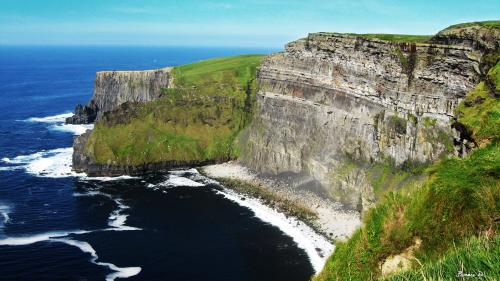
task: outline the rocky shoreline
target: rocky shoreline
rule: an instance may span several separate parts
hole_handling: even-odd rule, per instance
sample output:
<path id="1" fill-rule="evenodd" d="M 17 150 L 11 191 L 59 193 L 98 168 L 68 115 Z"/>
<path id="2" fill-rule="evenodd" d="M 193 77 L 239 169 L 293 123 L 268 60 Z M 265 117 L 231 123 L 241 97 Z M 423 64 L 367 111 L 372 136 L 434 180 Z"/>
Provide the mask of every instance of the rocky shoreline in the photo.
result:
<path id="1" fill-rule="evenodd" d="M 282 202 L 271 200 L 261 200 L 271 207 L 281 205 L 283 200 L 294 206 L 304 206 L 317 216 L 304 220 L 304 216 L 299 216 L 300 219 L 310 226 L 316 231 L 332 241 L 337 240 L 345 240 L 358 228 L 361 222 L 361 214 L 355 210 L 346 209 L 342 204 L 323 197 L 313 192 L 304 190 L 298 190 L 270 178 L 265 177 L 256 173 L 234 161 L 224 163 L 206 166 L 200 169 L 205 175 L 216 180 L 221 180 L 222 183 L 227 182 L 227 179 L 257 186 L 267 194 L 272 194 Z M 277 209 L 288 214 L 295 214 L 278 207 Z M 239 193 L 248 194 L 248 192 L 242 192 L 238 189 L 234 190 Z M 253 197 L 262 197 L 251 192 Z M 230 185 L 224 185 L 229 189 L 234 188 Z"/>

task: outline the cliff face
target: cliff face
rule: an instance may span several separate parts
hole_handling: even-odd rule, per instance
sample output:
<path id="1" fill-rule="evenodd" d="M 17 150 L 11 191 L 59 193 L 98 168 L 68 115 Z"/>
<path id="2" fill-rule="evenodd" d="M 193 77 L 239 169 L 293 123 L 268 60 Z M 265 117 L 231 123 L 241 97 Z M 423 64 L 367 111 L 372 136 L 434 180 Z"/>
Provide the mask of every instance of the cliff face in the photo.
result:
<path id="1" fill-rule="evenodd" d="M 466 44 L 459 46 L 422 44 L 402 44 L 335 33 L 316 33 L 287 45 L 284 52 L 274 54 L 265 59 L 257 75 L 259 86 L 257 97 L 257 110 L 241 160 L 245 164 L 261 173 L 279 177 L 297 188 L 314 186 L 318 191 L 352 206 L 368 206 L 374 196 L 368 177 L 366 167 L 373 163 L 383 163 L 401 167 L 412 167 L 435 160 L 444 154 L 461 153 L 454 146 L 454 138 L 459 141 L 459 136 L 452 128 L 454 110 L 460 101 L 479 80 L 482 51 Z"/>
<path id="2" fill-rule="evenodd" d="M 151 101 L 160 97 L 162 88 L 167 88 L 172 87 L 172 81 L 171 68 L 161 68 L 163 69 L 139 71 L 105 71 L 97 72 L 94 84 L 94 90 L 92 98 L 86 106 L 78 105 L 75 110 L 75 115 L 67 119 L 66 123 L 72 123 L 76 124 L 85 123 L 91 123 L 101 118 L 104 113 L 109 111 L 126 102 L 144 102 Z"/>

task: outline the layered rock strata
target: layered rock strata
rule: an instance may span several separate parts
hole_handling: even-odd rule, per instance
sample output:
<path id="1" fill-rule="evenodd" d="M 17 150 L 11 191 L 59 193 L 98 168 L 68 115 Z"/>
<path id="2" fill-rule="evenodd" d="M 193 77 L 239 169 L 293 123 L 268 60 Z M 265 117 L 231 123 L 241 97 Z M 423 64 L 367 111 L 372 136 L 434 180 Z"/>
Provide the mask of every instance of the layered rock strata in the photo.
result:
<path id="1" fill-rule="evenodd" d="M 281 178 L 297 188 L 313 189 L 324 195 L 341 201 L 353 207 L 367 207 L 374 198 L 373 190 L 366 173 L 366 167 L 374 163 L 381 163 L 397 167 L 413 167 L 433 161 L 446 154 L 458 153 L 453 142 L 459 139 L 458 133 L 451 128 L 455 108 L 458 104 L 480 79 L 480 63 L 482 51 L 477 44 L 448 45 L 397 43 L 336 33 L 314 33 L 305 38 L 288 44 L 284 52 L 274 54 L 265 59 L 258 72 L 259 90 L 257 97 L 257 109 L 241 159 L 242 163 L 265 175 Z"/>
<path id="2" fill-rule="evenodd" d="M 91 123 L 100 119 L 104 113 L 113 109 L 126 102 L 147 102 L 159 98 L 162 93 L 162 88 L 167 88 L 172 87 L 172 79 L 171 68 L 161 68 L 163 69 L 139 71 L 102 71 L 96 73 L 93 96 L 87 105 L 78 105 L 75 110 L 75 115 L 66 119 L 66 123 L 79 124 Z"/>

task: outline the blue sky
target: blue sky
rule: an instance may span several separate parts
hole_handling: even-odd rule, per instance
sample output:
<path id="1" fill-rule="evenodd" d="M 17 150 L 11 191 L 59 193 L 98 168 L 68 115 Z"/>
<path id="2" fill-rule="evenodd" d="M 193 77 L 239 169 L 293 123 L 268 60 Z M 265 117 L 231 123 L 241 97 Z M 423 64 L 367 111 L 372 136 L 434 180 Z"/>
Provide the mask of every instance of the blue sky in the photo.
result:
<path id="1" fill-rule="evenodd" d="M 328 31 L 367 33 L 371 32 L 386 33 L 432 34 L 451 24 L 470 21 L 500 19 L 500 0 L 367 0 L 322 0 L 312 1 L 250 0 L 214 1 L 180 0 L 176 1 L 162 0 L 84 0 L 80 1 L 52 0 L 0 0 L 0 45 L 174 45 L 279 47 L 287 42 L 305 36 L 308 32 Z"/>

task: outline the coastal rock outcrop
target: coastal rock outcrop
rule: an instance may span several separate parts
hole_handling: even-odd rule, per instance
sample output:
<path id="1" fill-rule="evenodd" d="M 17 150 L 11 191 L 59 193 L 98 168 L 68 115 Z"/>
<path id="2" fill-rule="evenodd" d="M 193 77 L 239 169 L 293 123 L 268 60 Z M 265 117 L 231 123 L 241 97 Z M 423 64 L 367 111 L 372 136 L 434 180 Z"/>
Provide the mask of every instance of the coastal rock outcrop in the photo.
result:
<path id="1" fill-rule="evenodd" d="M 198 160 L 186 161 L 165 161 L 149 163 L 144 163 L 140 165 L 125 165 L 113 163 L 110 161 L 107 163 L 96 163 L 85 151 L 87 142 L 92 132 L 90 130 L 85 133 L 75 138 L 73 146 L 72 165 L 73 170 L 78 173 L 85 173 L 89 176 L 96 177 L 103 176 L 110 177 L 114 177 L 123 175 L 140 176 L 148 174 L 164 173 L 176 168 L 180 169 L 219 163 L 219 161 Z"/>
<path id="2" fill-rule="evenodd" d="M 467 93 L 480 79 L 480 65 L 483 43 L 447 45 L 424 43 L 398 43 L 352 35 L 333 33 L 314 33 L 305 38 L 289 43 L 283 52 L 271 55 L 264 60 L 258 72 L 259 90 L 257 94 L 257 108 L 240 161 L 252 169 L 269 176 L 280 178 L 296 188 L 312 188 L 327 196 L 341 201 L 350 206 L 364 209 L 370 205 L 374 197 L 366 168 L 374 163 L 409 169 L 435 160 L 444 155 L 458 153 L 453 144 L 460 137 L 451 127 L 454 121 L 454 110 Z M 457 36 L 449 42 L 458 43 Z"/>
<path id="3" fill-rule="evenodd" d="M 94 90 L 92 98 L 87 105 L 77 105 L 74 116 L 68 118 L 66 122 L 72 124 L 82 124 L 91 123 L 101 118 L 104 113 L 109 111 L 126 102 L 144 102 L 151 101 L 160 97 L 162 93 L 162 88 L 167 88 L 172 87 L 172 79 L 171 68 L 162 68 L 162 69 L 138 71 L 103 71 L 97 72 L 94 84 Z"/>

